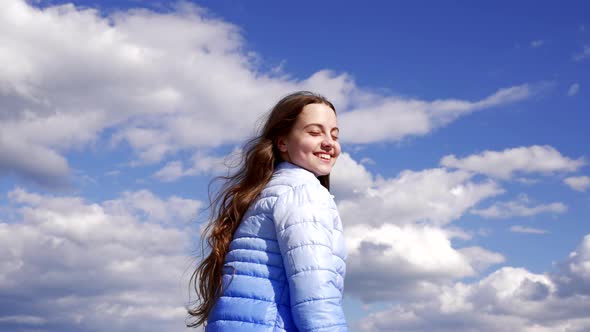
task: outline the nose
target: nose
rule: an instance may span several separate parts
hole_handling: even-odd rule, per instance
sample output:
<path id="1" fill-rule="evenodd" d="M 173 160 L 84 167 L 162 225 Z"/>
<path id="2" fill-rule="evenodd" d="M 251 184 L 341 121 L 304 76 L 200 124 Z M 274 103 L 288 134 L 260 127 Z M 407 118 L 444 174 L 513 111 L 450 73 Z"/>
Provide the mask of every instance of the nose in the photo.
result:
<path id="1" fill-rule="evenodd" d="M 321 144 L 322 149 L 329 151 L 333 148 L 334 144 L 334 141 L 328 134 L 324 139 Z"/>

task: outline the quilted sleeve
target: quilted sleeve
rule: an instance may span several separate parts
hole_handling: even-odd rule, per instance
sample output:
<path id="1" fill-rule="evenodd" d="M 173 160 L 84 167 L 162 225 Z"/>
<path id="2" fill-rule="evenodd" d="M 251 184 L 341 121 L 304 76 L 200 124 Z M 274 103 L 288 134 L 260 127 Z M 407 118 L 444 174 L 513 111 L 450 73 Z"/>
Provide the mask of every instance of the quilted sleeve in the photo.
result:
<path id="1" fill-rule="evenodd" d="M 328 204 L 331 199 L 327 190 L 308 185 L 302 185 L 284 194 L 277 199 L 273 213 L 280 250 L 283 257 L 284 265 L 289 284 L 291 309 L 294 322 L 300 332 L 337 332 L 348 331 L 342 307 L 342 276 L 337 272 L 334 261 L 332 241 L 334 229 L 334 216 L 337 212 Z"/>

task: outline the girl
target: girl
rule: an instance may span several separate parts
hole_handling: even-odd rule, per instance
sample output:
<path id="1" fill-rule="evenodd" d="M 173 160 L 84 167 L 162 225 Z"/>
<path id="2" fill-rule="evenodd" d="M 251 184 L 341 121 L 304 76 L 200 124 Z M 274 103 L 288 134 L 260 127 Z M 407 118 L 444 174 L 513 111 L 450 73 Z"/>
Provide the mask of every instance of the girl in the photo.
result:
<path id="1" fill-rule="evenodd" d="M 281 99 L 271 111 L 260 134 L 246 144 L 240 169 L 232 176 L 220 177 L 226 181 L 212 201 L 212 218 L 205 234 L 211 252 L 197 268 L 191 280 L 200 298 L 199 304 L 188 313 L 195 318 L 190 327 L 205 325 L 205 330 L 210 332 L 223 331 L 296 331 L 307 332 L 348 331 L 341 306 L 346 254 L 341 221 L 329 189 L 329 175 L 340 153 L 335 107 L 323 97 L 309 92 L 298 92 Z"/>

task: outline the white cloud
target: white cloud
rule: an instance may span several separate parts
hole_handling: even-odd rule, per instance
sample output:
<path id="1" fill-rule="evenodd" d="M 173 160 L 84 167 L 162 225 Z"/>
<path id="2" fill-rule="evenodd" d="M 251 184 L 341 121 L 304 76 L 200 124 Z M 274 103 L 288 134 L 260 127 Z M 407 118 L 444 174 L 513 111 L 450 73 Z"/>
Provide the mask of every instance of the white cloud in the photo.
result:
<path id="1" fill-rule="evenodd" d="M 365 157 L 360 160 L 361 165 L 362 164 L 367 165 L 375 165 L 375 161 L 373 159 L 366 157 Z"/>
<path id="2" fill-rule="evenodd" d="M 514 225 L 510 227 L 510 231 L 513 232 L 518 233 L 537 234 L 544 234 L 548 233 L 546 230 L 535 228 L 518 225 Z"/>
<path id="3" fill-rule="evenodd" d="M 341 214 L 348 224 L 364 223 L 375 226 L 389 223 L 399 225 L 411 223 L 425 223 L 443 225 L 461 217 L 467 209 L 471 208 L 484 199 L 503 193 L 503 189 L 494 182 L 490 180 L 479 182 L 470 181 L 472 174 L 462 171 L 453 171 L 437 168 L 417 172 L 408 170 L 402 171 L 396 178 L 386 179 L 377 179 L 371 188 L 367 188 L 363 191 L 357 190 L 358 194 L 353 198 L 339 200 L 338 205 Z"/>
<path id="4" fill-rule="evenodd" d="M 258 66 L 260 56 L 247 49 L 239 28 L 233 25 L 205 14 L 204 10 L 188 3 L 182 3 L 165 13 L 137 10 L 120 11 L 103 16 L 96 10 L 65 5 L 35 8 L 23 0 L 6 0 L 0 16 L 0 33 L 3 37 L 4 52 L 0 56 L 0 92 L 3 102 L 0 126 L 0 173 L 13 173 L 49 186 L 63 181 L 71 172 L 66 156 L 69 151 L 108 141 L 114 146 L 125 142 L 133 149 L 136 164 L 161 162 L 183 150 L 200 150 L 240 142 L 251 133 L 257 119 L 283 95 L 296 90 L 313 90 L 328 96 L 337 105 L 345 141 L 361 143 L 398 140 L 408 135 L 423 135 L 473 111 L 528 98 L 534 89 L 527 85 L 505 88 L 481 100 L 473 102 L 452 99 L 427 102 L 372 94 L 357 87 L 350 75 L 321 69 L 304 80 L 262 72 Z M 177 164 L 169 164 L 158 176 L 169 181 L 183 175 L 185 170 Z"/>
<path id="5" fill-rule="evenodd" d="M 581 244 L 576 249 L 576 250 L 570 253 L 568 258 L 563 262 L 559 264 L 560 270 L 553 276 L 559 286 L 560 294 L 563 296 L 576 295 L 586 295 L 590 298 L 590 233 L 584 237 L 584 238 Z"/>
<path id="6" fill-rule="evenodd" d="M 527 185 L 530 185 L 535 184 L 539 182 L 539 180 L 527 178 L 521 177 L 517 178 L 515 178 L 514 181 Z"/>
<path id="7" fill-rule="evenodd" d="M 372 227 L 364 225 L 357 225 L 346 228 L 346 237 L 349 254 L 347 269 L 347 292 L 367 302 L 429 297 L 436 293 L 440 284 L 444 284 L 454 279 L 476 275 L 478 271 L 486 268 L 490 265 L 504 262 L 503 256 L 478 247 L 474 247 L 457 250 L 452 247 L 449 234 L 445 230 L 435 227 L 412 225 L 401 226 L 386 224 L 379 227 Z"/>
<path id="8" fill-rule="evenodd" d="M 459 159 L 453 155 L 448 155 L 442 158 L 440 162 L 442 166 L 475 172 L 502 179 L 510 179 L 515 172 L 528 173 L 537 173 L 548 174 L 556 172 L 574 172 L 587 163 L 582 158 L 575 160 L 563 156 L 554 148 L 550 146 L 535 146 L 513 148 L 500 151 L 485 151 L 476 155 L 472 155 L 462 159 Z"/>
<path id="9" fill-rule="evenodd" d="M 572 57 L 574 61 L 581 61 L 586 59 L 590 57 L 590 46 L 586 45 L 584 45 L 582 51 L 578 53 L 575 53 Z"/>
<path id="10" fill-rule="evenodd" d="M 573 189 L 577 191 L 583 192 L 590 188 L 590 177 L 586 176 L 578 176 L 576 177 L 569 177 L 565 179 L 564 178 L 564 183 Z"/>
<path id="11" fill-rule="evenodd" d="M 133 192 L 123 192 L 120 199 L 115 200 L 105 201 L 103 204 L 104 208 L 108 213 L 117 214 L 137 214 L 142 215 L 145 220 L 167 224 L 176 223 L 182 226 L 190 222 L 194 222 L 203 204 L 199 201 L 172 196 L 165 200 L 159 198 L 149 191 L 144 190 Z"/>
<path id="12" fill-rule="evenodd" d="M 536 48 L 537 48 L 543 45 L 544 43 L 544 41 L 542 40 L 535 40 L 530 42 L 531 47 Z"/>
<path id="13" fill-rule="evenodd" d="M 502 263 L 506 260 L 503 255 L 499 253 L 489 251 L 480 247 L 467 247 L 457 250 L 467 259 L 470 264 L 475 270 L 479 272 L 484 270 L 491 266 L 497 264 Z"/>
<path id="14" fill-rule="evenodd" d="M 18 213 L 14 220 L 0 223 L 0 293 L 0 305 L 3 309 L 0 324 L 11 323 L 43 329 L 53 326 L 60 326 L 60 330 L 92 331 L 128 331 L 135 328 L 144 331 L 184 331 L 185 305 L 188 300 L 186 286 L 192 263 L 188 256 L 195 228 L 188 225 L 170 227 L 168 218 L 187 219 L 199 202 L 172 197 L 163 201 L 147 191 L 123 194 L 121 200 L 111 200 L 101 204 L 89 203 L 78 197 L 45 196 L 17 188 L 8 194 L 10 205 Z M 36 316 L 29 316 L 33 307 Z"/>
<path id="15" fill-rule="evenodd" d="M 56 185 L 61 185 L 65 182 L 64 177 L 70 173 L 70 169 L 67 160 L 53 150 L 44 146 L 27 144 L 21 137 L 14 135 L 7 130 L 2 129 L 0 132 L 0 174 L 6 172 L 14 172 L 39 183 L 51 186 Z"/>
<path id="16" fill-rule="evenodd" d="M 360 331 L 488 331 L 528 331 L 533 332 L 548 331 L 587 331 L 590 327 L 590 320 L 587 315 L 590 304 L 590 235 L 586 235 L 579 247 L 560 265 L 558 270 L 549 274 L 534 274 L 522 268 L 502 267 L 481 280 L 470 283 L 458 282 L 451 285 L 442 285 L 431 297 L 412 301 L 401 301 L 389 307 L 370 314 L 358 322 L 357 327 Z"/>
<path id="17" fill-rule="evenodd" d="M 440 227 L 458 218 L 468 209 L 482 199 L 502 193 L 502 189 L 491 181 L 476 183 L 470 181 L 471 175 L 465 172 L 448 172 L 442 169 L 433 169 L 420 172 L 404 171 L 397 178 L 387 179 L 372 174 L 345 152 L 332 173 L 332 186 L 346 230 L 345 234 L 349 253 L 347 272 L 347 291 L 366 302 L 405 298 L 426 297 L 437 291 L 440 284 L 448 283 L 452 280 L 475 275 L 489 266 L 504 261 L 503 256 L 478 247 L 470 247 L 457 250 L 452 245 L 451 239 L 470 240 L 470 235 L 457 228 L 444 229 Z"/>
<path id="18" fill-rule="evenodd" d="M 532 206 L 528 206 L 531 202 L 529 198 L 525 195 L 520 195 L 517 200 L 506 202 L 498 202 L 487 208 L 483 209 L 472 209 L 471 212 L 486 218 L 510 218 L 515 216 L 522 217 L 528 217 L 543 213 L 565 213 L 567 210 L 567 206 L 560 202 L 555 202 L 547 204 L 543 204 Z"/>
<path id="19" fill-rule="evenodd" d="M 342 153 L 338 159 L 330 175 L 331 187 L 331 192 L 333 192 L 337 199 L 341 200 L 347 198 L 351 198 L 366 192 L 373 186 L 373 175 L 364 167 L 362 163 L 358 163 L 347 153 Z"/>
<path id="20" fill-rule="evenodd" d="M 567 95 L 569 96 L 573 96 L 577 94 L 579 90 L 580 86 L 580 84 L 578 83 L 574 83 L 572 84 L 571 84 L 568 90 Z"/>
<path id="21" fill-rule="evenodd" d="M 241 140 L 251 131 L 257 118 L 279 97 L 293 90 L 310 89 L 326 94 L 338 105 L 346 105 L 348 92 L 355 86 L 347 75 L 320 71 L 301 81 L 268 76 L 259 72 L 252 63 L 250 53 L 243 50 L 243 42 L 238 28 L 220 20 L 205 17 L 201 8 L 185 3 L 168 13 L 156 13 L 145 10 L 134 10 L 114 13 L 105 18 L 93 9 L 80 9 L 67 5 L 37 9 L 21 0 L 9 0 L 0 16 L 0 30 L 6 50 L 0 58 L 0 63 L 6 64 L 0 83 L 5 111 L 2 115 L 0 154 L 0 170 L 12 171 L 27 177 L 46 179 L 60 178 L 69 174 L 68 162 L 62 153 L 73 148 L 82 148 L 100 139 L 106 128 L 113 128 L 112 143 L 128 142 L 142 162 L 157 162 L 181 149 L 220 145 Z"/>
<path id="22" fill-rule="evenodd" d="M 444 169 L 429 169 L 418 172 L 406 170 L 394 178 L 387 179 L 373 175 L 347 154 L 343 154 L 333 172 L 332 184 L 346 232 L 347 244 L 349 252 L 347 279 L 347 291 L 367 302 L 393 299 L 408 299 L 429 297 L 436 293 L 441 284 L 446 284 L 455 279 L 475 275 L 489 266 L 503 261 L 503 256 L 475 246 L 458 250 L 452 247 L 451 238 L 469 239 L 469 235 L 458 229 L 441 229 L 446 225 L 459 218 L 470 208 L 485 199 L 504 192 L 494 181 L 473 182 L 471 173 L 460 171 L 451 172 Z"/>
<path id="23" fill-rule="evenodd" d="M 187 176 L 206 175 L 227 175 L 227 173 L 237 169 L 241 161 L 241 149 L 236 148 L 229 154 L 223 157 L 211 156 L 198 152 L 194 154 L 191 161 L 192 165 L 186 168 L 181 161 L 173 161 L 169 162 L 161 169 L 153 175 L 155 177 L 164 182 L 171 182 Z"/>
<path id="24" fill-rule="evenodd" d="M 439 127 L 443 126 L 453 121 L 457 118 L 475 111 L 525 99 L 534 93 L 535 88 L 525 84 L 499 90 L 495 93 L 481 100 L 474 102 L 453 99 L 443 100 L 437 100 L 429 102 L 418 100 L 376 96 L 370 95 L 356 98 L 359 106 L 339 116 L 339 121 L 347 134 L 350 131 L 351 135 L 342 135 L 346 143 L 371 143 L 383 141 L 396 141 L 408 136 L 424 135 Z"/>
<path id="25" fill-rule="evenodd" d="M 394 179 L 374 178 L 354 160 L 349 157 L 343 165 L 350 173 L 335 180 L 357 179 L 346 184 L 352 187 L 358 186 L 351 198 L 339 201 L 339 206 L 346 228 L 347 246 L 350 250 L 346 291 L 366 302 L 385 301 L 395 298 L 399 304 L 385 310 L 369 314 L 359 322 L 357 327 L 362 331 L 457 331 L 583 331 L 590 326 L 590 321 L 582 313 L 590 307 L 590 298 L 580 297 L 589 288 L 584 267 L 588 260 L 585 243 L 562 266 L 561 272 L 551 275 L 534 274 L 520 268 L 504 267 L 478 282 L 470 284 L 456 283 L 457 279 L 476 275 L 493 265 L 504 262 L 503 255 L 478 247 L 453 248 L 451 239 L 455 236 L 467 240 L 463 231 L 444 230 L 439 227 L 459 218 L 465 211 L 484 199 L 501 193 L 502 189 L 492 182 L 491 191 L 480 191 L 480 198 L 467 204 L 454 204 L 446 202 L 450 196 L 464 194 L 468 183 L 475 187 L 487 183 L 471 184 L 472 173 L 461 171 L 452 172 L 442 169 L 425 170 L 420 172 L 403 171 Z M 545 212 L 560 213 L 568 209 L 561 203 L 533 205 L 526 195 L 520 195 L 517 201 L 494 204 L 498 216 L 515 215 L 526 216 Z M 544 230 L 514 225 L 511 231 L 541 234 Z M 456 213 L 431 208 L 438 205 L 449 208 Z M 570 164 L 557 162 L 554 170 Z M 416 212 L 403 214 L 404 207 Z M 578 295 L 563 298 L 560 294 Z M 404 202 L 401 197 L 412 197 Z"/>
<path id="26" fill-rule="evenodd" d="M 172 161 L 167 163 L 164 167 L 154 174 L 154 178 L 155 177 L 164 182 L 171 182 L 179 179 L 185 176 L 190 175 L 187 171 L 183 169 L 183 164 L 179 161 Z"/>

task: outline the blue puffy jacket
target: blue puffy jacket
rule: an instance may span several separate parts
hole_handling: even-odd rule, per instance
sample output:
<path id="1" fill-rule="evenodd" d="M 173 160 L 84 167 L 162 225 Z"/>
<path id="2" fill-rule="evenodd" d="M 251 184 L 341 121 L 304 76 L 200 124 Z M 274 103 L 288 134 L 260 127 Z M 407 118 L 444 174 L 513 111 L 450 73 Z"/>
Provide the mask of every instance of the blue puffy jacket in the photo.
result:
<path id="1" fill-rule="evenodd" d="M 209 315 L 205 331 L 238 331 L 251 332 L 268 331 L 335 332 L 348 331 L 342 308 L 342 298 L 346 252 L 341 221 L 332 197 L 329 192 L 312 173 L 293 164 L 284 162 L 279 164 L 271 180 L 246 213 L 232 240 L 224 265 L 223 292 Z"/>

